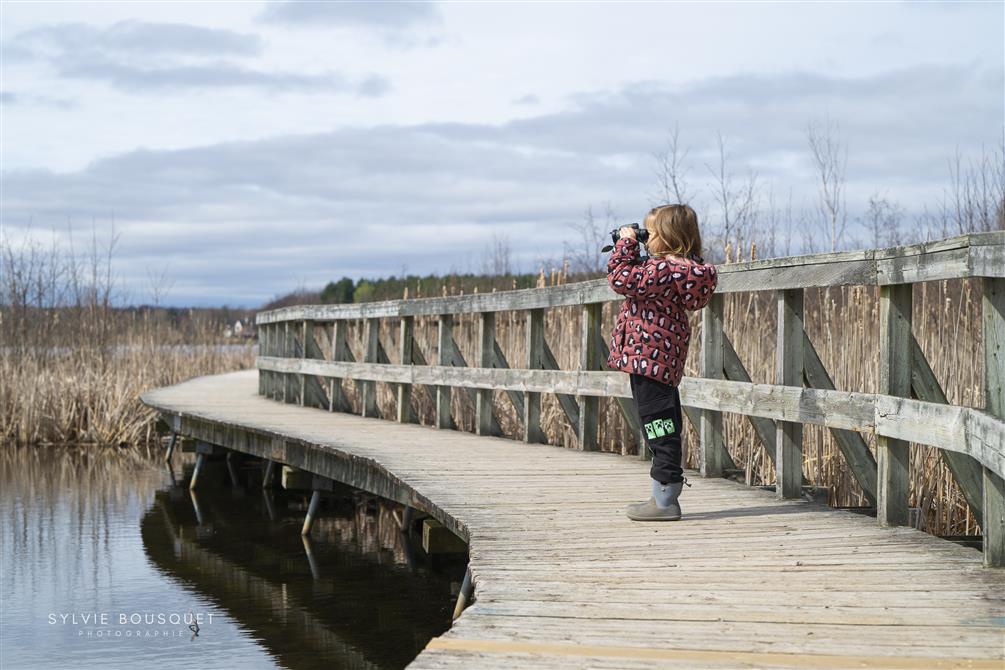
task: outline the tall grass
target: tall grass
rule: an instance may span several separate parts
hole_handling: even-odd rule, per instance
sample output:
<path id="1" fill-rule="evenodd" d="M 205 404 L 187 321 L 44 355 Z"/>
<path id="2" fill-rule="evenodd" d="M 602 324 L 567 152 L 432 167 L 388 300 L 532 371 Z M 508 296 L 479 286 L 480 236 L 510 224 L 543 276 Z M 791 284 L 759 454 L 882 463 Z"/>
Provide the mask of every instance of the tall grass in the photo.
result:
<path id="1" fill-rule="evenodd" d="M 113 244 L 100 252 L 96 245 L 81 259 L 70 249 L 43 246 L 31 238 L 18 248 L 4 239 L 0 252 L 3 267 L 0 283 L 0 444 L 81 444 L 101 446 L 151 444 L 156 413 L 139 402 L 139 395 L 147 389 L 173 384 L 191 377 L 254 366 L 254 345 L 221 346 L 224 324 L 195 311 L 176 319 L 164 308 L 122 309 L 114 306 L 121 287 L 111 268 Z"/>

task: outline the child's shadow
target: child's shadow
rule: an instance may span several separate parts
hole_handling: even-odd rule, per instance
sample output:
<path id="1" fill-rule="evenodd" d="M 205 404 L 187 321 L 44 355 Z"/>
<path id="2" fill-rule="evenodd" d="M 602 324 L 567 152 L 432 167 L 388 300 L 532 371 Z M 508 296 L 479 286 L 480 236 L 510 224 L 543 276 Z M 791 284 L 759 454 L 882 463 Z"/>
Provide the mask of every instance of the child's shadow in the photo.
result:
<path id="1" fill-rule="evenodd" d="M 740 517 L 785 515 L 803 513 L 815 513 L 834 509 L 822 504 L 804 502 L 800 504 L 782 504 L 750 507 L 734 508 L 704 512 L 687 512 L 683 515 L 682 520 L 709 520 Z"/>

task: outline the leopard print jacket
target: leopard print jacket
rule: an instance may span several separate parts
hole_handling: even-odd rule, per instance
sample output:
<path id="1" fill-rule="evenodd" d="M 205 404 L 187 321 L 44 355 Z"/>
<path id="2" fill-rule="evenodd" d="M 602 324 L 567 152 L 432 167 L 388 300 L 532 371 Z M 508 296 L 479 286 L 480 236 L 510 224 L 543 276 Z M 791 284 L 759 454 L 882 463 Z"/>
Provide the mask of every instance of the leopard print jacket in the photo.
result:
<path id="1" fill-rule="evenodd" d="M 687 354 L 691 332 L 687 312 L 701 309 L 708 303 L 717 285 L 717 272 L 714 264 L 693 262 L 682 263 L 654 256 L 641 261 L 638 240 L 628 237 L 619 240 L 608 261 L 608 283 L 614 291 L 625 296 L 610 341 L 610 352 L 607 363 L 610 369 L 642 375 L 670 385 L 679 386 Z"/>

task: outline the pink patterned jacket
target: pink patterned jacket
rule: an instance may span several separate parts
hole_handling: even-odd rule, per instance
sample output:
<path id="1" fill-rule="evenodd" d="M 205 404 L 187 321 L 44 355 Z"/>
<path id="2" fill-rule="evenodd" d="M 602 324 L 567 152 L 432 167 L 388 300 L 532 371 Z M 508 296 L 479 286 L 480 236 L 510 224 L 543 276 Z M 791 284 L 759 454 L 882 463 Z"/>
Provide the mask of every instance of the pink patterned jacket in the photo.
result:
<path id="1" fill-rule="evenodd" d="M 698 311 L 708 303 L 717 285 L 717 272 L 714 264 L 676 261 L 651 257 L 640 263 L 639 243 L 634 238 L 622 238 L 617 243 L 608 261 L 608 283 L 615 292 L 626 296 L 619 313 L 610 343 L 610 352 L 607 363 L 609 368 L 642 375 L 670 385 L 679 386 L 688 350 L 691 331 L 686 311 Z"/>

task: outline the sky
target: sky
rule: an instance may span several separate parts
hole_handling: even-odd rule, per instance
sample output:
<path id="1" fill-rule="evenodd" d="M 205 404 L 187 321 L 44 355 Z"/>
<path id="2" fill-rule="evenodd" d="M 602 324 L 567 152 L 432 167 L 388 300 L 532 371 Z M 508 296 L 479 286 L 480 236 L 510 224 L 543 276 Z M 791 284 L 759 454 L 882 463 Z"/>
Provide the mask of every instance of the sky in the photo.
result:
<path id="1" fill-rule="evenodd" d="M 853 223 L 874 193 L 900 205 L 909 217 L 937 204 L 949 183 L 948 160 L 957 154 L 970 160 L 1001 139 L 1005 120 L 1005 2 L 508 2 L 15 2 L 0 2 L 0 209 L 5 243 L 16 246 L 31 236 L 64 244 L 116 236 L 115 268 L 133 303 L 150 302 L 155 276 L 170 282 L 166 305 L 254 307 L 297 288 L 316 289 L 337 278 L 482 271 L 491 240 L 506 240 L 516 269 L 533 272 L 560 257 L 588 207 L 599 213 L 609 207 L 617 223 L 637 222 L 656 201 L 655 158 L 674 127 L 686 152 L 687 177 L 704 227 L 717 225 L 711 188 L 722 136 L 737 181 L 756 173 L 760 209 L 790 200 L 797 211 L 812 211 L 818 190 L 805 130 L 810 123 L 830 125 L 847 151 L 846 199 Z"/>

